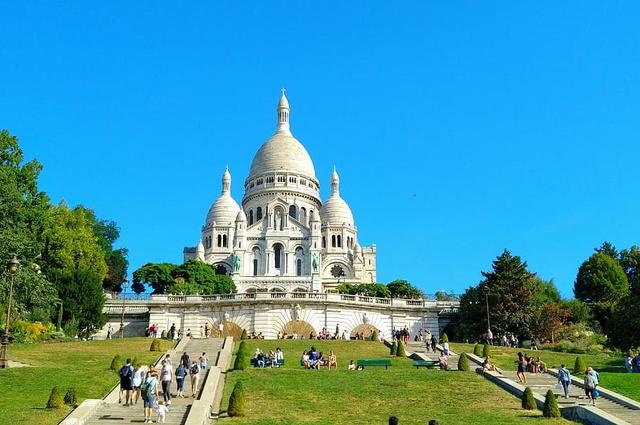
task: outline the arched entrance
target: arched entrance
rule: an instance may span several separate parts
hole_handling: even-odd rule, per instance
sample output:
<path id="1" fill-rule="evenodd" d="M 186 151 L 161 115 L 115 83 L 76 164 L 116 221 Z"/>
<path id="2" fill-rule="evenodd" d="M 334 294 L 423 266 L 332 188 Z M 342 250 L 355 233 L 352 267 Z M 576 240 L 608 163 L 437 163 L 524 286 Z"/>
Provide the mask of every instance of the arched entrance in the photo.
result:
<path id="1" fill-rule="evenodd" d="M 240 340 L 240 339 L 242 332 L 242 328 L 233 322 L 229 321 L 224 321 L 223 324 L 224 325 L 223 330 L 223 337 L 231 336 L 236 340 Z"/>
<path id="2" fill-rule="evenodd" d="M 362 335 L 365 340 L 369 339 L 370 341 L 373 331 L 375 330 L 379 331 L 376 327 L 370 324 L 361 324 L 352 329 L 350 336 L 352 338 L 356 338 L 357 333 L 358 334 L 362 334 Z"/>
<path id="3" fill-rule="evenodd" d="M 286 333 L 290 337 L 296 334 L 298 338 L 309 338 L 310 333 L 315 333 L 315 330 L 312 325 L 305 321 L 299 320 L 292 320 L 284 325 L 282 329 L 282 334 Z"/>

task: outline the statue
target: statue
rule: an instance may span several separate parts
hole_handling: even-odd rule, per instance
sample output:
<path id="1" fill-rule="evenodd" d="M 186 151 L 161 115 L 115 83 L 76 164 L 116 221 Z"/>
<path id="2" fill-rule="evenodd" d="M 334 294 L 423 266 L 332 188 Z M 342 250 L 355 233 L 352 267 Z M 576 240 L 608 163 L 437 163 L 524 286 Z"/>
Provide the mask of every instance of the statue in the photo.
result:
<path id="1" fill-rule="evenodd" d="M 235 272 L 239 272 L 241 264 L 241 260 L 239 255 L 235 254 L 234 255 L 234 268 Z"/>
<path id="2" fill-rule="evenodd" d="M 369 323 L 369 319 L 367 315 L 367 313 L 364 313 L 362 318 L 363 322 L 363 324 L 367 324 Z"/>
<path id="3" fill-rule="evenodd" d="M 318 253 L 314 253 L 312 259 L 312 263 L 313 271 L 316 272 L 318 271 L 319 263 Z"/>
<path id="4" fill-rule="evenodd" d="M 225 312 L 224 315 L 224 321 L 229 321 L 231 317 L 229 313 L 227 312 Z"/>
<path id="5" fill-rule="evenodd" d="M 282 216 L 279 210 L 275 214 L 275 220 L 274 224 L 275 230 L 282 230 Z"/>
<path id="6" fill-rule="evenodd" d="M 293 307 L 292 312 L 292 316 L 293 320 L 300 320 L 301 314 L 301 306 L 298 304 L 297 304 Z"/>

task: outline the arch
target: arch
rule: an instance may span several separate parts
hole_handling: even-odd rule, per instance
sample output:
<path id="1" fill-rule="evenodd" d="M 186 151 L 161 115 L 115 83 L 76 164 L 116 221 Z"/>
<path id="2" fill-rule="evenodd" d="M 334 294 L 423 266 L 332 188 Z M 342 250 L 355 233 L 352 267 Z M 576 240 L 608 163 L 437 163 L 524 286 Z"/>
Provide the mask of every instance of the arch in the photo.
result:
<path id="1" fill-rule="evenodd" d="M 283 325 L 281 333 L 289 335 L 293 335 L 295 334 L 302 337 L 307 338 L 311 333 L 315 333 L 315 330 L 312 325 L 305 321 L 301 320 L 293 320 Z"/>
<path id="2" fill-rule="evenodd" d="M 259 247 L 255 246 L 252 249 L 252 275 L 254 276 L 258 276 L 259 270 L 259 261 L 261 256 L 261 252 Z"/>
<path id="3" fill-rule="evenodd" d="M 327 247 L 326 244 L 326 238 L 324 235 L 322 238 L 322 248 L 326 248 Z"/>
<path id="4" fill-rule="evenodd" d="M 351 265 L 344 261 L 340 260 L 334 260 L 330 262 L 323 264 L 322 272 L 322 276 L 333 279 L 339 279 L 331 273 L 333 268 L 338 265 L 344 272 L 344 276 L 340 276 L 340 279 L 345 278 L 350 278 L 354 276 L 353 271 Z"/>
<path id="5" fill-rule="evenodd" d="M 249 213 L 249 225 L 252 225 L 253 223 L 254 218 L 253 217 L 253 210 L 250 210 Z"/>
<path id="6" fill-rule="evenodd" d="M 228 247 L 227 235 L 226 234 L 222 236 L 222 243 L 223 247 Z"/>
<path id="7" fill-rule="evenodd" d="M 284 246 L 280 243 L 275 243 L 272 247 L 274 254 L 274 268 L 280 270 L 282 267 L 282 262 L 283 264 L 282 258 L 284 254 L 283 252 L 284 250 Z"/>
<path id="8" fill-rule="evenodd" d="M 306 225 L 307 223 L 306 217 L 307 219 L 307 213 L 305 207 L 302 207 L 300 208 L 299 221 L 302 223 Z"/>
<path id="9" fill-rule="evenodd" d="M 262 212 L 262 208 L 261 207 L 257 207 L 256 212 L 256 221 L 257 221 L 261 220 L 263 216 Z"/>
<path id="10" fill-rule="evenodd" d="M 223 337 L 230 336 L 231 336 L 236 340 L 240 340 L 240 338 L 242 334 L 242 329 L 240 326 L 233 322 L 229 321 L 223 321 Z"/>
<path id="11" fill-rule="evenodd" d="M 285 209 L 280 206 L 278 206 L 274 208 L 273 219 L 273 228 L 276 230 L 283 230 L 284 226 L 284 219 L 285 221 L 284 214 L 284 210 Z"/>
<path id="12" fill-rule="evenodd" d="M 341 248 L 342 246 L 342 239 L 341 235 L 337 235 L 337 246 Z"/>
<path id="13" fill-rule="evenodd" d="M 370 339 L 372 334 L 374 330 L 377 330 L 379 335 L 380 334 L 380 330 L 374 326 L 370 324 L 360 324 L 353 328 L 350 334 L 350 338 L 355 338 L 357 333 L 358 334 L 362 333 L 365 340 L 366 339 Z"/>
<path id="14" fill-rule="evenodd" d="M 332 247 L 335 248 L 336 246 L 336 235 L 332 235 L 331 239 L 332 241 Z"/>
<path id="15" fill-rule="evenodd" d="M 217 247 L 221 247 L 222 245 L 222 235 L 218 234 L 217 237 Z"/>
<path id="16" fill-rule="evenodd" d="M 250 287 L 245 290 L 245 293 L 249 294 L 253 294 L 257 292 L 257 288 L 255 287 Z"/>
<path id="17" fill-rule="evenodd" d="M 292 292 L 306 292 L 308 291 L 307 288 L 299 287 L 295 288 Z"/>
<path id="18" fill-rule="evenodd" d="M 211 266 L 213 266 L 216 274 L 219 275 L 229 275 L 229 271 L 232 269 L 225 263 L 215 263 Z"/>
<path id="19" fill-rule="evenodd" d="M 286 290 L 284 288 L 280 287 L 274 287 L 270 289 L 270 292 L 274 293 L 275 292 L 286 292 Z"/>
<path id="20" fill-rule="evenodd" d="M 299 218 L 298 217 L 297 214 L 297 209 L 295 205 L 290 205 L 289 208 L 289 216 L 295 219 Z"/>

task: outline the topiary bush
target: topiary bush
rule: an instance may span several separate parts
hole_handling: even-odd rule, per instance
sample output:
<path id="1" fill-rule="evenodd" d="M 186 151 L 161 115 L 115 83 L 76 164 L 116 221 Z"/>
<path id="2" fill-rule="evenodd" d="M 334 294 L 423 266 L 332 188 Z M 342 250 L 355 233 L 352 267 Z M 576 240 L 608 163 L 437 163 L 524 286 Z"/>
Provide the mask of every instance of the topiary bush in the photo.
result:
<path id="1" fill-rule="evenodd" d="M 551 389 L 546 392 L 545 402 L 543 409 L 543 416 L 546 417 L 552 418 L 561 417 L 560 412 L 556 397 Z"/>
<path id="2" fill-rule="evenodd" d="M 537 405 L 532 391 L 530 387 L 526 387 L 525 391 L 523 392 L 522 399 L 522 408 L 526 410 L 533 410 L 537 409 Z"/>
<path id="3" fill-rule="evenodd" d="M 115 355 L 112 360 L 110 367 L 110 369 L 114 371 L 118 371 L 121 367 L 123 364 L 122 359 L 120 355 Z"/>
<path id="4" fill-rule="evenodd" d="M 379 339 L 379 334 L 377 329 L 374 329 L 371 336 L 371 340 L 375 342 L 377 342 Z"/>
<path id="5" fill-rule="evenodd" d="M 443 333 L 442 337 L 442 341 L 443 343 L 445 342 L 449 342 L 449 339 L 446 333 Z"/>
<path id="6" fill-rule="evenodd" d="M 584 373 L 586 369 L 586 364 L 584 360 L 581 356 L 577 356 L 575 362 L 574 367 L 574 371 L 573 369 L 574 374 L 580 373 Z"/>
<path id="7" fill-rule="evenodd" d="M 397 349 L 396 354 L 397 357 L 406 357 L 406 352 L 404 344 L 402 341 L 398 341 Z"/>
<path id="8" fill-rule="evenodd" d="M 72 406 L 74 406 L 77 404 L 77 400 L 76 391 L 74 387 L 68 389 L 64 396 L 64 404 Z"/>
<path id="9" fill-rule="evenodd" d="M 153 352 L 158 352 L 162 351 L 161 348 L 160 340 L 158 339 L 153 339 L 153 340 L 150 347 L 150 351 Z"/>
<path id="10" fill-rule="evenodd" d="M 482 351 L 483 349 L 480 344 L 475 344 L 473 351 L 473 354 L 479 357 L 482 355 Z"/>
<path id="11" fill-rule="evenodd" d="M 397 342 L 394 340 L 392 343 L 390 350 L 390 354 L 391 356 L 395 356 L 397 353 Z"/>
<path id="12" fill-rule="evenodd" d="M 240 339 L 242 340 L 246 340 L 249 339 L 248 336 L 246 329 L 243 329 L 242 332 Z"/>
<path id="13" fill-rule="evenodd" d="M 247 405 L 246 400 L 246 396 L 244 388 L 242 381 L 238 381 L 235 385 L 230 397 L 228 406 L 227 413 L 230 417 L 242 416 L 246 416 Z"/>
<path id="14" fill-rule="evenodd" d="M 466 372 L 469 371 L 469 364 L 468 360 L 467 355 L 466 353 L 461 353 L 459 357 L 458 364 L 458 370 Z"/>
<path id="15" fill-rule="evenodd" d="M 62 393 L 58 387 L 53 387 L 51 391 L 50 396 L 47 403 L 47 408 L 60 408 L 64 406 L 64 397 Z"/>
<path id="16" fill-rule="evenodd" d="M 247 347 L 246 342 L 242 341 L 238 349 L 234 363 L 234 370 L 244 370 L 249 367 L 251 357 Z"/>
<path id="17" fill-rule="evenodd" d="M 485 358 L 486 358 L 491 356 L 491 350 L 490 345 L 486 344 L 485 344 L 482 351 L 482 357 Z"/>
<path id="18" fill-rule="evenodd" d="M 161 339 L 167 339 L 167 334 L 166 330 L 162 330 L 161 333 Z"/>

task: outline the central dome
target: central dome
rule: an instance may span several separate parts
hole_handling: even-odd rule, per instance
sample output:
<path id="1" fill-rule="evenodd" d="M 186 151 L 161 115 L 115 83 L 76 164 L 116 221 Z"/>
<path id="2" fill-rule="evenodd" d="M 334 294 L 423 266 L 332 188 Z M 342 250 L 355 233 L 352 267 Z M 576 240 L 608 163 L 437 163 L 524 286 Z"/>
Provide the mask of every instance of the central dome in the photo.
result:
<path id="1" fill-rule="evenodd" d="M 278 124 L 276 133 L 259 148 L 252 162 L 249 173 L 248 180 L 265 174 L 285 172 L 302 175 L 317 181 L 314 166 L 311 158 L 305 148 L 291 133 L 289 127 L 289 104 L 283 90 L 281 98 L 278 105 Z"/>

